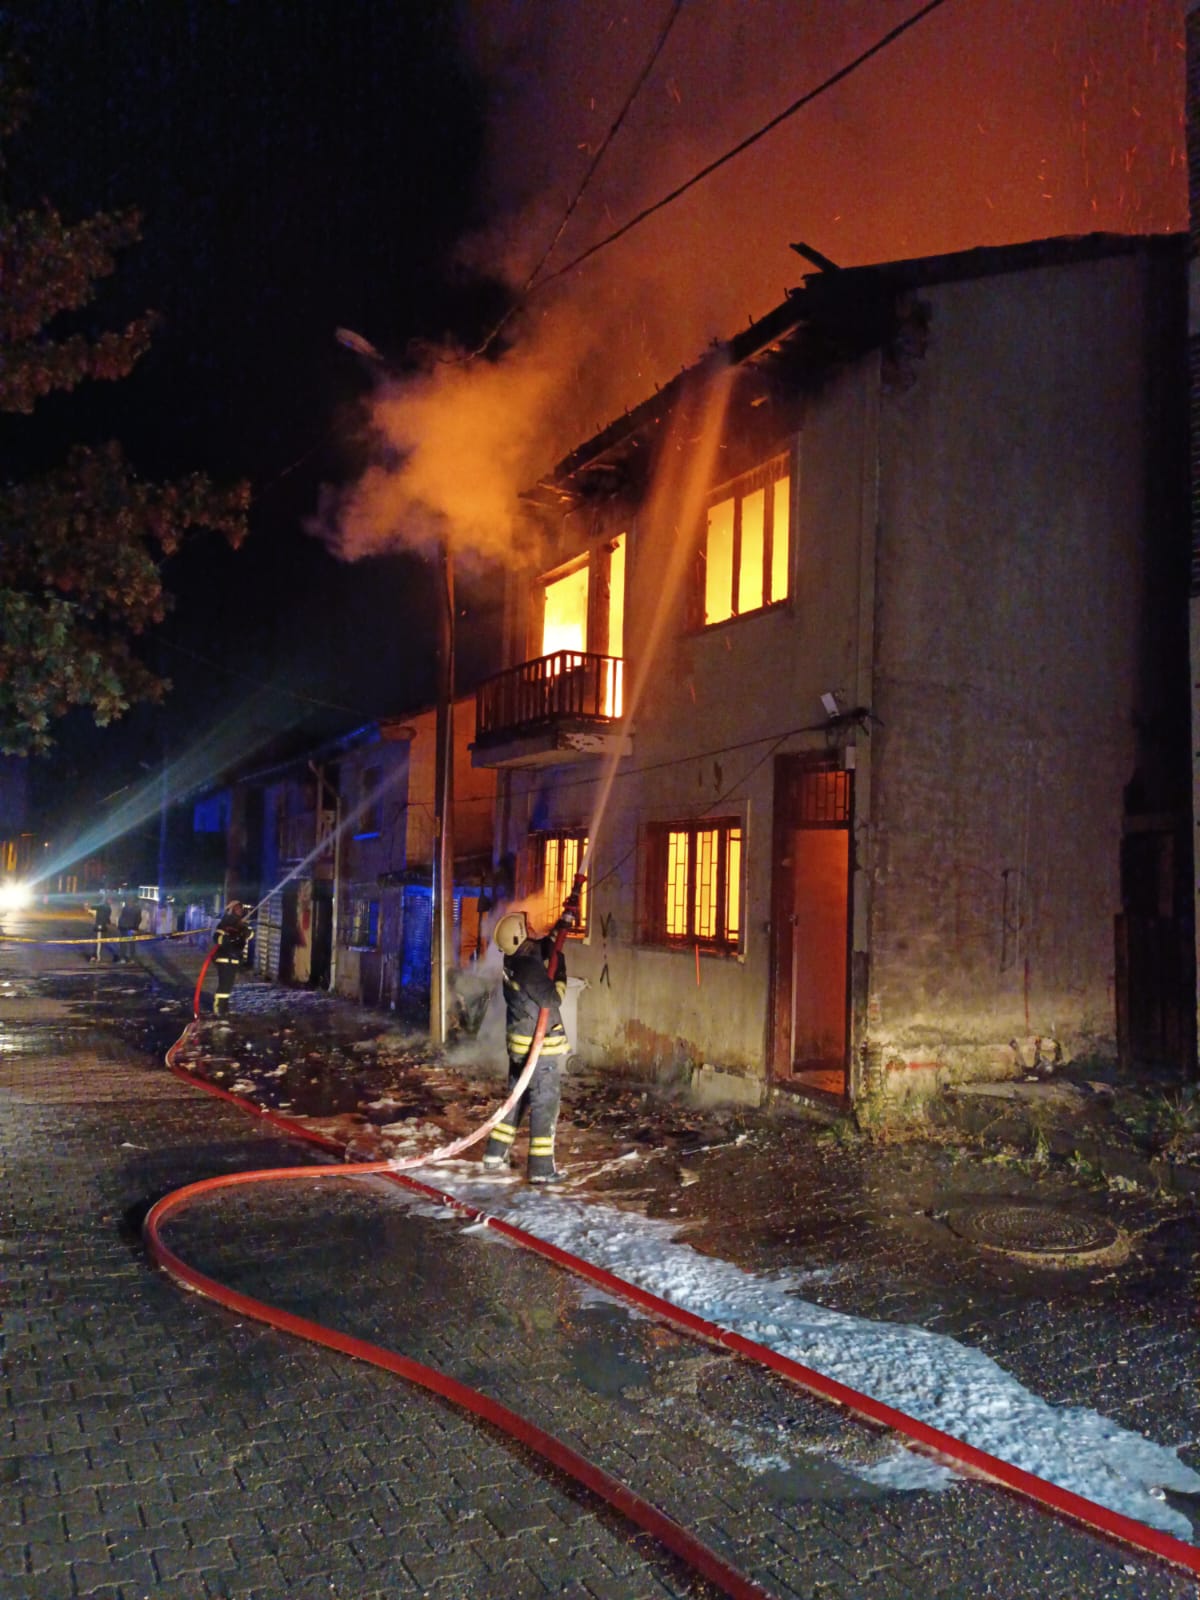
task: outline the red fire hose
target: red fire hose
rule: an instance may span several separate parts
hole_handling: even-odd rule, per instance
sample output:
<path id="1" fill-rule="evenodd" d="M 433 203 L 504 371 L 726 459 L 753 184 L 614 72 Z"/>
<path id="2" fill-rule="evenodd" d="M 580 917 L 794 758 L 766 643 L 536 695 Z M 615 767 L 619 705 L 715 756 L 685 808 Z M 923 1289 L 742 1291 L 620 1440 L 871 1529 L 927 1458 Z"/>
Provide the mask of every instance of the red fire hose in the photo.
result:
<path id="1" fill-rule="evenodd" d="M 428 1164 L 477 1141 L 515 1102 L 539 1056 L 548 1013 L 542 1010 L 525 1071 L 510 1097 L 484 1127 L 440 1151 L 414 1158 L 327 1167 L 267 1169 L 207 1179 L 171 1193 L 154 1206 L 144 1222 L 144 1234 L 151 1257 L 180 1283 L 239 1313 L 397 1373 L 488 1420 L 585 1485 L 736 1600 L 770 1600 L 769 1593 L 730 1566 L 683 1527 L 535 1424 L 430 1367 L 231 1290 L 184 1262 L 163 1243 L 159 1229 L 168 1216 L 217 1189 L 252 1183 L 380 1176 L 465 1215 L 688 1334 L 772 1370 L 811 1393 L 842 1406 L 865 1421 L 899 1433 L 921 1449 L 971 1476 L 984 1478 L 1111 1539 L 1193 1574 L 1200 1574 L 1200 1547 L 1054 1484 L 822 1374 L 774 1350 L 675 1305 L 462 1200 L 405 1175 L 401 1168 Z M 192 1076 L 174 1061 L 191 1028 L 191 1023 L 166 1054 L 166 1065 L 186 1082 L 201 1087 L 279 1129 L 336 1155 L 344 1147 L 296 1121 Z M 549 971 L 553 977 L 566 929 L 561 927 Z"/>

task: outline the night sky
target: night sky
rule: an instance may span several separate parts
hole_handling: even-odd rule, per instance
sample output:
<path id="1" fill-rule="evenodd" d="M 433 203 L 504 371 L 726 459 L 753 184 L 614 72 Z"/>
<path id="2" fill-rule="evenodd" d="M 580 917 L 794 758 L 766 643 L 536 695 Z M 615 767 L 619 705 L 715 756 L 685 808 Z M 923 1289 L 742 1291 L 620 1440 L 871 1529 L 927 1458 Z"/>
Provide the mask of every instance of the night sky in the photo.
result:
<path id="1" fill-rule="evenodd" d="M 178 604 L 155 649 L 178 688 L 164 714 L 141 712 L 101 735 L 71 718 L 51 773 L 59 792 L 119 788 L 141 758 L 179 747 L 209 720 L 226 718 L 249 755 L 282 735 L 318 732 L 428 702 L 432 693 L 429 565 L 406 547 L 407 512 L 447 509 L 429 475 L 389 500 L 386 525 L 360 523 L 355 562 L 339 561 L 307 527 L 327 486 L 353 484 L 368 463 L 366 408 L 380 375 L 333 340 L 338 325 L 362 331 L 401 370 L 415 370 L 422 347 L 470 348 L 493 323 L 548 241 L 673 7 L 558 0 L 369 4 L 359 0 L 40 0 L 0 10 L 16 22 L 39 94 L 33 119 L 9 151 L 9 202 L 49 199 L 68 217 L 136 205 L 145 234 L 104 289 L 96 311 L 111 325 L 149 306 L 164 318 L 152 351 L 133 378 L 45 404 L 34 422 L 7 431 L 21 465 L 52 458 L 72 439 L 116 437 L 148 475 L 196 469 L 253 482 L 252 537 L 237 555 L 205 540 L 167 570 Z M 689 196 L 531 302 L 496 363 L 435 364 L 419 389 L 390 392 L 392 439 L 410 444 L 413 421 L 445 436 L 451 468 L 477 439 L 495 480 L 482 486 L 479 544 L 502 556 L 508 527 L 489 510 L 703 349 L 770 308 L 804 270 L 787 244 L 801 238 L 845 265 L 1091 229 L 1154 232 L 1184 226 L 1182 0 L 949 0 L 880 58 Z M 556 267 L 771 116 L 918 7 L 887 0 L 684 0 L 658 60 L 550 264 Z M 497 664 L 478 650 L 500 598 L 494 569 L 462 564 L 459 679 L 468 683 Z"/>
<path id="2" fill-rule="evenodd" d="M 98 734 L 82 714 L 66 723 L 47 789 L 79 779 L 105 793 L 127 781 L 139 759 L 180 745 L 200 723 L 244 710 L 243 731 L 250 751 L 273 731 L 314 734 L 428 700 L 433 691 L 426 627 L 430 582 L 421 559 L 398 554 L 347 566 L 304 530 L 322 482 L 352 476 L 364 460 L 362 405 L 376 377 L 333 338 L 339 324 L 360 329 L 401 361 L 410 343 L 494 316 L 498 294 L 453 270 L 452 244 L 479 220 L 480 91 L 460 53 L 448 8 L 258 0 L 248 6 L 216 3 L 88 4 L 73 0 L 41 0 L 18 15 L 39 101 L 10 154 L 10 199 L 17 204 L 48 198 L 68 217 L 135 205 L 143 215 L 143 237 L 103 287 L 97 313 L 110 325 L 147 306 L 163 317 L 152 351 L 132 378 L 43 404 L 33 423 L 11 428 L 9 446 L 23 463 L 53 458 L 70 439 L 119 437 L 137 467 L 152 476 L 203 469 L 222 482 L 247 477 L 255 489 L 250 538 L 239 553 L 206 538 L 168 566 L 167 583 L 178 599 L 155 658 L 178 686 L 163 715 L 144 711 Z M 292 693 L 254 693 L 265 682 Z"/>

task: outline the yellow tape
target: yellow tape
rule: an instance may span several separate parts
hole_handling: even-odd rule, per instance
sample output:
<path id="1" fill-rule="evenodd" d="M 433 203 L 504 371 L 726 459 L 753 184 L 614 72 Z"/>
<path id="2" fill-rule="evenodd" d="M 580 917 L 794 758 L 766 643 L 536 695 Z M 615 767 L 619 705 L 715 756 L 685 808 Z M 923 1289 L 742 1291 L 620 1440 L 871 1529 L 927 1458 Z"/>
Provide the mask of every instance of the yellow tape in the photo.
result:
<path id="1" fill-rule="evenodd" d="M 99 940 L 95 934 L 81 938 L 44 939 L 0 933 L 0 942 L 40 945 L 84 945 L 93 946 L 99 943 L 104 947 L 115 944 L 124 944 L 184 938 L 209 937 L 209 930 L 193 929 L 162 934 L 144 933 L 123 935 L 110 934 Z"/>

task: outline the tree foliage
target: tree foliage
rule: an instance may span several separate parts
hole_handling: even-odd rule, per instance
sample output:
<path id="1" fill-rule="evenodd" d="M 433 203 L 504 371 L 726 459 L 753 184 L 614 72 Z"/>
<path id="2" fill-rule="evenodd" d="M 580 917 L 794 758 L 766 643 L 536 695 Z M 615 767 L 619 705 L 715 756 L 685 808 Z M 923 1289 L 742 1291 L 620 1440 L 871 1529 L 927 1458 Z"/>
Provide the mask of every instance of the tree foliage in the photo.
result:
<path id="1" fill-rule="evenodd" d="M 89 707 L 98 725 L 108 724 L 138 702 L 160 700 L 170 687 L 138 655 L 138 640 L 162 620 L 171 602 L 161 578 L 161 563 L 198 530 L 216 531 L 236 547 L 245 535 L 249 493 L 245 484 L 221 489 L 200 472 L 164 483 L 142 481 L 115 442 L 98 448 L 75 445 L 57 468 L 37 479 L 14 477 L 6 466 L 0 486 L 0 752 L 26 754 L 50 748 L 55 722 L 74 706 Z M 117 253 L 140 236 L 137 214 L 99 214 L 67 224 L 50 205 L 15 212 L 0 199 L 0 412 L 27 414 L 47 395 L 71 390 L 86 380 L 118 380 L 127 376 L 149 345 L 155 319 L 147 313 L 119 329 L 98 328 L 89 312 L 101 281 L 116 270 Z M 0 137 L 11 134 L 20 120 L 26 97 L 18 65 L 0 55 Z"/>

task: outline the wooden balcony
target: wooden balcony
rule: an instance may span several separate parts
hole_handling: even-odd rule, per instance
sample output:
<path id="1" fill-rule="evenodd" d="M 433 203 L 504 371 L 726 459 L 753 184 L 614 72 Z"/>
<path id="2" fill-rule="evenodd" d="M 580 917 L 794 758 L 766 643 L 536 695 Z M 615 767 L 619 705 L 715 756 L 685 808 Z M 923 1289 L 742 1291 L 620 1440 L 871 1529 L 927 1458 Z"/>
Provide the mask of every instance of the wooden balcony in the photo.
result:
<path id="1" fill-rule="evenodd" d="M 620 728 L 624 691 L 622 659 L 589 653 L 564 650 L 523 663 L 488 680 L 477 691 L 476 739 L 472 748 L 473 766 L 484 767 L 549 764 L 613 752 L 628 753 L 628 737 Z"/>

